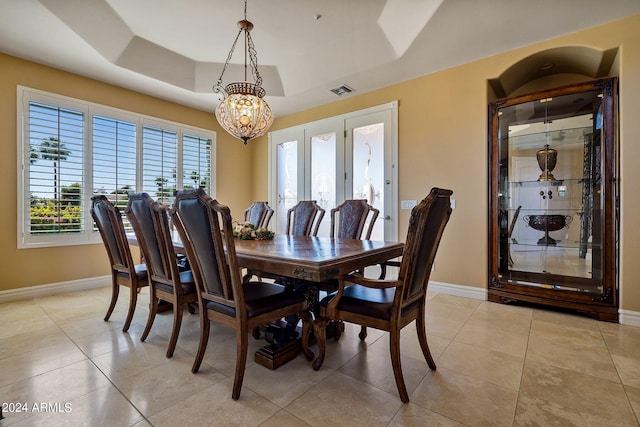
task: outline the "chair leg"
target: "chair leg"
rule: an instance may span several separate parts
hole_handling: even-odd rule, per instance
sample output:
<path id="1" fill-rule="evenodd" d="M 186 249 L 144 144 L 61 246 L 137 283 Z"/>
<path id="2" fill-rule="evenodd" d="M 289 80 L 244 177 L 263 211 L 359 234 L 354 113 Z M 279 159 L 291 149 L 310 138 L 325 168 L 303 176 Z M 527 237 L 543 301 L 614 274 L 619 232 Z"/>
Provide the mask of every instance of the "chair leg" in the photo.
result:
<path id="1" fill-rule="evenodd" d="M 210 329 L 210 322 L 208 318 L 207 319 L 206 308 L 199 306 L 200 320 L 200 331 L 199 344 L 194 363 L 192 367 L 192 372 L 194 373 L 198 372 L 200 366 L 204 356 L 207 346 L 209 337 Z"/>
<path id="2" fill-rule="evenodd" d="M 104 321 L 108 321 L 116 305 L 119 294 L 119 286 L 116 282 L 114 277 L 112 284 L 112 294 L 110 304 L 108 308 L 107 312 L 105 316 Z"/>
<path id="3" fill-rule="evenodd" d="M 404 380 L 401 366 L 400 345 L 400 330 L 392 330 L 390 333 L 390 346 L 391 360 L 395 379 L 400 397 L 403 403 L 409 403 L 409 398 Z"/>
<path id="4" fill-rule="evenodd" d="M 238 400 L 241 391 L 243 380 L 246 364 L 246 360 L 248 349 L 248 331 L 244 330 L 246 328 L 238 327 L 236 329 L 237 348 L 236 353 L 236 361 L 235 374 L 232 395 L 232 399 Z"/>
<path id="5" fill-rule="evenodd" d="M 367 336 L 367 327 L 365 326 L 361 326 L 361 330 L 358 336 L 359 336 L 360 340 L 364 341 Z"/>
<path id="6" fill-rule="evenodd" d="M 130 302 L 127 316 L 125 322 L 123 326 L 123 332 L 127 332 L 129 328 L 132 321 L 135 309 L 137 302 L 137 294 L 138 288 L 132 285 L 130 288 Z"/>
<path id="7" fill-rule="evenodd" d="M 428 346 L 426 332 L 426 317 L 423 309 L 416 319 L 416 328 L 419 341 L 423 354 L 431 370 L 436 370 L 436 365 L 433 359 Z"/>
<path id="8" fill-rule="evenodd" d="M 175 301 L 173 305 L 173 313 L 174 317 L 173 322 L 173 326 L 170 340 L 166 355 L 167 358 L 172 358 L 177 342 L 180 331 L 183 313 L 183 308 L 184 304 L 180 302 Z"/>
<path id="9" fill-rule="evenodd" d="M 313 361 L 312 366 L 315 371 L 319 370 L 323 363 L 325 357 L 326 351 L 326 327 L 328 323 L 329 319 L 322 317 L 314 322 L 313 327 L 314 334 L 319 348 L 319 353 L 315 360 Z"/>
<path id="10" fill-rule="evenodd" d="M 303 311 L 304 312 L 299 313 L 299 317 L 301 317 L 303 322 L 302 327 L 302 335 L 301 339 L 302 349 L 305 356 L 308 361 L 313 360 L 314 354 L 309 348 L 309 342 L 313 327 L 313 320 L 311 314 L 308 309 Z"/>
<path id="11" fill-rule="evenodd" d="M 149 307 L 149 314 L 145 328 L 141 336 L 140 340 L 145 341 L 151 329 L 158 311 L 159 303 L 159 299 L 155 295 L 153 288 L 151 291 L 151 299 Z"/>

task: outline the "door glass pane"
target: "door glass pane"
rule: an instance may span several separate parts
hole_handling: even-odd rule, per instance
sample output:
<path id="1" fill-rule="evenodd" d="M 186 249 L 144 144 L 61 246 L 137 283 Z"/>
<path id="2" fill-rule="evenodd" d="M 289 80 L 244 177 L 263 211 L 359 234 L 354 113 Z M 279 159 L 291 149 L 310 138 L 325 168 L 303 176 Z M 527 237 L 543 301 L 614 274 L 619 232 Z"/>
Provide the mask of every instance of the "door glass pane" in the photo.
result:
<path id="1" fill-rule="evenodd" d="M 384 240 L 384 221 L 383 217 L 384 211 L 384 123 L 379 123 L 353 129 L 353 199 L 366 199 L 368 203 L 381 212 L 372 231 L 371 240 Z"/>
<path id="2" fill-rule="evenodd" d="M 330 210 L 336 206 L 336 133 L 334 132 L 311 137 L 311 199 L 316 201 L 326 212 L 320 228 L 318 232 L 318 236 L 329 236 L 330 232 Z"/>
<path id="3" fill-rule="evenodd" d="M 277 149 L 277 206 L 276 231 L 281 232 L 285 231 L 287 210 L 294 206 L 297 201 L 297 194 L 298 190 L 297 185 L 297 172 L 298 141 L 290 141 L 284 143 L 278 144 Z"/>

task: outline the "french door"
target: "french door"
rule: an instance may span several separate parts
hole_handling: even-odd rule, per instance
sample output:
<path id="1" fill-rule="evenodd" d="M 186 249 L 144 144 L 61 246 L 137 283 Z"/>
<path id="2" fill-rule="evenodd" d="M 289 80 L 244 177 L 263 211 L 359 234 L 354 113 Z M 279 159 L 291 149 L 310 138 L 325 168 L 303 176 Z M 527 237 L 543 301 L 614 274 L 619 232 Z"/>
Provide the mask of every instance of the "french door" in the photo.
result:
<path id="1" fill-rule="evenodd" d="M 380 212 L 371 239 L 397 241 L 397 102 L 269 133 L 269 174 L 270 204 L 275 210 L 275 232 L 281 233 L 285 231 L 287 210 L 301 200 L 314 200 L 325 209 L 326 214 L 318 232 L 318 236 L 328 236 L 330 232 L 330 210 L 347 199 L 365 199 Z"/>

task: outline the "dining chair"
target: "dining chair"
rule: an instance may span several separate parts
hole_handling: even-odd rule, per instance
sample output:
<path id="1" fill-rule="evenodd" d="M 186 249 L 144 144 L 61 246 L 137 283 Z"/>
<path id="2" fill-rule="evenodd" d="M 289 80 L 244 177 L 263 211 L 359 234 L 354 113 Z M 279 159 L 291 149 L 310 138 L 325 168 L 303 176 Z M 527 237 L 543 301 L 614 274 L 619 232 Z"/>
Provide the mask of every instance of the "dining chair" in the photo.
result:
<path id="1" fill-rule="evenodd" d="M 287 211 L 287 220 L 285 234 L 293 236 L 316 236 L 321 222 L 326 211 L 313 200 L 307 200 L 301 201 Z M 248 269 L 243 280 L 248 281 L 253 277 L 257 277 L 259 281 L 263 278 L 272 279 L 280 283 L 286 280 L 282 277 L 261 271 Z"/>
<path id="2" fill-rule="evenodd" d="M 425 319 L 425 308 L 427 288 L 432 265 L 444 230 L 452 211 L 450 204 L 451 190 L 433 188 L 427 197 L 414 207 L 411 213 L 402 260 L 391 264 L 399 267 L 398 279 L 394 280 L 368 279 L 357 273 L 348 274 L 339 280 L 339 289 L 321 300 L 320 305 L 320 316 L 314 323 L 313 331 L 319 347 L 319 354 L 313 362 L 313 369 L 319 369 L 324 361 L 326 349 L 326 326 L 330 320 L 340 320 L 389 332 L 391 361 L 396 384 L 401 400 L 406 403 L 409 399 L 401 368 L 400 345 L 400 330 L 415 320 L 418 339 L 427 364 L 433 371 L 437 367 L 430 353 L 427 341 Z"/>
<path id="3" fill-rule="evenodd" d="M 92 205 L 90 212 L 99 231 L 107 252 L 111 268 L 112 282 L 112 294 L 110 303 L 104 320 L 108 321 L 115 307 L 119 294 L 120 285 L 130 288 L 130 296 L 128 312 L 122 329 L 124 333 L 129 329 L 135 310 L 139 290 L 148 285 L 148 273 L 146 264 L 135 264 L 132 257 L 120 211 L 117 206 L 113 205 L 105 195 L 96 195 L 91 197 Z"/>
<path id="4" fill-rule="evenodd" d="M 252 203 L 252 205 L 243 212 L 243 221 L 250 223 L 254 225 L 256 229 L 261 228 L 268 228 L 269 223 L 275 211 L 270 207 L 266 201 L 257 201 Z"/>
<path id="5" fill-rule="evenodd" d="M 194 276 L 199 301 L 200 327 L 199 345 L 192 369 L 193 374 L 198 372 L 206 350 L 210 331 L 210 322 L 217 322 L 236 329 L 236 363 L 232 399 L 238 400 L 241 391 L 247 357 L 249 332 L 259 326 L 292 315 L 297 315 L 303 319 L 303 351 L 308 360 L 313 359 L 313 354 L 308 348 L 308 337 L 312 327 L 311 318 L 304 293 L 288 289 L 281 285 L 257 281 L 242 282 L 235 249 L 231 214 L 229 208 L 208 196 L 203 190 L 184 190 L 177 193 L 172 211 L 172 218 L 184 245 Z"/>
<path id="6" fill-rule="evenodd" d="M 314 200 L 305 200 L 299 202 L 287 211 L 287 215 L 286 234 L 294 236 L 316 236 L 321 222 L 326 211 Z"/>
<path id="7" fill-rule="evenodd" d="M 380 211 L 369 204 L 366 199 L 352 199 L 345 201 L 330 211 L 331 218 L 330 233 L 330 237 L 361 239 L 368 218 L 370 217 L 364 239 L 369 240 Z M 321 290 L 332 292 L 336 290 L 338 286 L 337 281 L 333 279 L 320 286 Z M 344 325 L 340 322 L 336 322 L 331 333 L 338 340 L 344 329 Z M 367 336 L 366 326 L 361 326 L 360 336 Z M 382 265 L 380 278 L 383 278 L 386 273 L 386 265 Z M 360 272 L 364 275 L 364 269 Z"/>
<path id="8" fill-rule="evenodd" d="M 352 200 L 347 200 L 330 211 L 331 218 L 330 233 L 330 237 L 361 239 L 368 218 L 370 217 L 364 239 L 369 240 L 371 236 L 376 220 L 379 214 L 379 210 L 368 204 L 365 199 L 354 199 Z"/>
<path id="9" fill-rule="evenodd" d="M 173 307 L 173 326 L 166 355 L 167 359 L 172 357 L 177 343 L 182 321 L 184 304 L 186 304 L 190 313 L 196 312 L 189 304 L 197 304 L 197 295 L 191 270 L 179 271 L 178 265 L 170 229 L 167 210 L 161 203 L 155 201 L 146 193 L 135 193 L 129 195 L 129 199 L 125 212 L 133 228 L 144 258 L 147 264 L 151 289 L 149 314 L 146 325 L 140 340 L 145 342 L 151 329 L 158 311 L 161 300 L 171 303 Z"/>

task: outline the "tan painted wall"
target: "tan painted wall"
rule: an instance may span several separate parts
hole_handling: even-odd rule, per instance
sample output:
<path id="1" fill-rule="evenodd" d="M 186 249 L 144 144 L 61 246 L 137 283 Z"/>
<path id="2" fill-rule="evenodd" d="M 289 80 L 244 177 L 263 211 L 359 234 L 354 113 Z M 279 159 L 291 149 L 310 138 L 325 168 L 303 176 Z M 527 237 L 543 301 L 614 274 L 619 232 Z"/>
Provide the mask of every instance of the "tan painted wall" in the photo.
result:
<path id="1" fill-rule="evenodd" d="M 537 52 L 560 46 L 582 45 L 604 50 L 619 47 L 621 56 L 614 67 L 620 70 L 620 113 L 621 257 L 621 309 L 640 312 L 640 228 L 635 223 L 640 204 L 637 188 L 640 177 L 640 52 L 640 14 L 623 20 L 547 41 L 368 93 L 354 96 L 331 104 L 277 119 L 272 129 L 276 130 L 389 102 L 399 99 L 399 199 L 415 199 L 423 197 L 432 185 L 453 188 L 457 206 L 444 237 L 437 259 L 433 280 L 485 289 L 487 285 L 487 80 L 498 76 L 513 64 Z M 16 249 L 16 121 L 16 85 L 19 84 L 164 118 L 218 131 L 218 198 L 237 212 L 254 200 L 267 198 L 267 138 L 263 137 L 244 147 L 220 130 L 214 122 L 211 112 L 203 112 L 0 54 L 0 121 L 0 139 L 5 156 L 0 156 L 0 175 L 3 179 L 3 199 L 10 201 L 0 215 L 1 255 L 0 290 L 57 282 L 106 274 L 106 256 L 101 246 L 20 250 Z M 400 211 L 400 236 L 407 227 L 408 211 Z"/>
<path id="2" fill-rule="evenodd" d="M 235 140 L 219 127 L 212 113 L 197 110 L 37 64 L 0 54 L 0 143 L 3 154 L 0 158 L 0 171 L 3 206 L 0 217 L 0 290 L 54 283 L 109 274 L 106 251 L 102 245 L 93 245 L 17 250 L 17 181 L 16 86 L 20 85 L 89 101 L 109 106 L 216 131 L 217 135 L 217 199 L 231 207 L 232 211 L 240 215 L 251 202 L 250 185 L 251 177 L 247 159 L 248 151 L 239 140 Z M 212 97 L 212 111 L 216 99 Z"/>
<path id="3" fill-rule="evenodd" d="M 389 102 L 399 99 L 399 196 L 401 200 L 422 198 L 433 185 L 453 189 L 457 205 L 446 231 L 436 261 L 432 280 L 487 289 L 487 227 L 488 213 L 487 126 L 488 80 L 497 77 L 512 65 L 535 53 L 560 46 L 586 46 L 603 50 L 619 47 L 621 54 L 614 67 L 620 70 L 620 110 L 621 258 L 621 309 L 640 311 L 640 228 L 636 225 L 640 204 L 637 188 L 640 182 L 640 56 L 640 14 L 619 21 L 550 40 L 378 90 L 277 119 L 271 130 L 276 130 Z M 267 198 L 267 138 L 263 138 L 253 143 L 253 199 Z M 408 226 L 408 211 L 400 211 L 399 236 Z"/>

